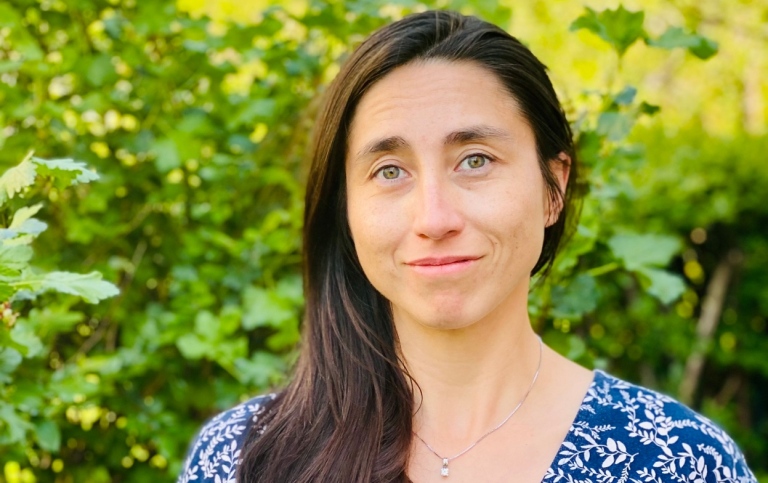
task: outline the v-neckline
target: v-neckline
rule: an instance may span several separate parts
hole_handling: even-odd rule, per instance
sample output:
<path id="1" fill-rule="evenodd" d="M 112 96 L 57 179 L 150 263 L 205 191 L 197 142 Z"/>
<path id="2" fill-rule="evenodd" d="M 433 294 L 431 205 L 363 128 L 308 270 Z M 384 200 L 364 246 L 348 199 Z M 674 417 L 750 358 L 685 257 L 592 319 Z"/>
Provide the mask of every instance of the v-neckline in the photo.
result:
<path id="1" fill-rule="evenodd" d="M 593 369 L 593 375 L 592 380 L 582 398 L 579 408 L 569 426 L 565 437 L 557 449 L 552 461 L 545 471 L 541 481 L 544 482 L 547 474 L 551 471 L 557 474 L 557 463 L 561 456 L 561 452 L 568 449 L 567 444 L 575 445 L 575 436 L 572 430 L 577 423 L 586 419 L 585 413 L 590 416 L 593 415 L 586 409 L 586 400 L 590 397 L 590 393 L 596 388 L 600 381 L 604 380 L 609 376 L 602 369 Z"/>

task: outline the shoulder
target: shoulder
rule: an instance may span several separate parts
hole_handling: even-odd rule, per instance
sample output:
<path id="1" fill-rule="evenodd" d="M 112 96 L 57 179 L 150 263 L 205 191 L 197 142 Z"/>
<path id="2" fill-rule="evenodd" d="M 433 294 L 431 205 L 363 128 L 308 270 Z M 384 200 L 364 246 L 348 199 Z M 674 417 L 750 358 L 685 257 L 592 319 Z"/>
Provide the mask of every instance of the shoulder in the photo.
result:
<path id="1" fill-rule="evenodd" d="M 206 422 L 199 431 L 191 444 L 181 472 L 176 483 L 186 483 L 190 482 L 201 483 L 234 483 L 241 450 L 248 432 L 251 422 L 255 422 L 263 411 L 266 404 L 275 398 L 274 394 L 256 397 L 218 414 Z"/>
<path id="2" fill-rule="evenodd" d="M 732 439 L 713 422 L 667 395 L 622 380 L 598 370 L 560 452 L 554 468 L 565 466 L 575 473 L 599 478 L 607 473 L 624 481 L 666 482 L 671 481 L 756 483 L 756 479 L 747 466 L 743 455 Z"/>

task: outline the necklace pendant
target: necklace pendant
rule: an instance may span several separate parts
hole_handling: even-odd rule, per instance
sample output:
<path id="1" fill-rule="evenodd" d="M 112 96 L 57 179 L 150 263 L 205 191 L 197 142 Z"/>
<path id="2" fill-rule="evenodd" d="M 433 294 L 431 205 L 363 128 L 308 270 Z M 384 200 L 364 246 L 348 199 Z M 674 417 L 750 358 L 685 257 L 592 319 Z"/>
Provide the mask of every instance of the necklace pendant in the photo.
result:
<path id="1" fill-rule="evenodd" d="M 441 476 L 444 477 L 448 477 L 449 475 L 448 462 L 449 461 L 447 458 L 443 458 L 443 465 L 441 469 Z"/>

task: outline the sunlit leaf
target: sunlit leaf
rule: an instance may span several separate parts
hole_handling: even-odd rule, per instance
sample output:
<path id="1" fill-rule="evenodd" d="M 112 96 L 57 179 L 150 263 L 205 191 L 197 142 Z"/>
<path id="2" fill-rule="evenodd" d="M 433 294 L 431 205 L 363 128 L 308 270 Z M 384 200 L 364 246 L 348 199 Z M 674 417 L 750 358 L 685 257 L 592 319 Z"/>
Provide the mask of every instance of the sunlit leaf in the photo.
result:
<path id="1" fill-rule="evenodd" d="M 31 186 L 34 182 L 36 174 L 36 165 L 31 159 L 31 152 L 20 164 L 5 171 L 0 178 L 0 205 L 5 202 L 8 198 L 12 198 L 19 193 L 25 188 Z"/>
<path id="2" fill-rule="evenodd" d="M 43 205 L 39 203 L 32 206 L 27 207 L 23 207 L 16 211 L 13 217 L 12 223 L 9 226 L 10 229 L 15 229 L 21 226 L 23 222 L 29 219 L 39 212 Z"/>
<path id="3" fill-rule="evenodd" d="M 627 137 L 631 130 L 634 124 L 634 120 L 631 115 L 614 111 L 608 111 L 601 114 L 598 120 L 597 131 L 600 134 L 605 136 L 612 141 L 620 141 Z"/>
<path id="4" fill-rule="evenodd" d="M 655 267 L 664 267 L 670 262 L 671 258 L 679 252 L 681 245 L 678 239 L 672 236 L 656 234 L 635 234 L 625 233 L 615 235 L 608 241 L 608 245 L 615 256 L 622 261 L 625 267 L 631 271 L 650 266 Z"/>
<path id="5" fill-rule="evenodd" d="M 635 97 L 637 93 L 637 89 L 632 86 L 628 86 L 613 98 L 615 102 L 620 105 L 627 105 L 631 104 Z"/>
<path id="6" fill-rule="evenodd" d="M 35 435 L 38 443 L 43 450 L 51 452 L 58 452 L 61 445 L 61 431 L 56 423 L 51 420 L 45 420 L 35 423 L 34 428 Z"/>
<path id="7" fill-rule="evenodd" d="M 289 304 L 274 293 L 265 289 L 256 287 L 248 287 L 243 294 L 243 302 L 245 306 L 245 311 L 242 323 L 244 328 L 248 330 L 256 327 L 267 326 L 279 327 L 286 322 L 294 319 L 295 315 Z"/>
<path id="8" fill-rule="evenodd" d="M 16 349 L 9 347 L 0 347 L 0 382 L 7 382 L 11 379 L 7 376 L 16 369 L 23 360 L 22 355 Z"/>
<path id="9" fill-rule="evenodd" d="M 686 289 L 685 281 L 678 275 L 659 269 L 647 267 L 642 267 L 637 270 L 643 286 L 649 294 L 655 297 L 665 304 L 669 304 L 682 296 Z"/>
<path id="10" fill-rule="evenodd" d="M 97 272 L 92 272 L 88 274 L 81 274 L 55 271 L 47 273 L 41 276 L 32 276 L 24 278 L 21 283 L 24 287 L 37 292 L 52 291 L 78 296 L 88 303 L 97 303 L 102 300 L 119 294 L 117 287 L 112 283 L 102 280 L 102 275 Z"/>
<path id="11" fill-rule="evenodd" d="M 28 325 L 24 324 L 15 325 L 10 334 L 12 340 L 22 352 L 23 355 L 27 358 L 35 357 L 42 353 L 45 347 L 43 345 L 40 339 Z"/>
<path id="12" fill-rule="evenodd" d="M 209 352 L 210 348 L 210 344 L 208 342 L 201 340 L 197 334 L 193 334 L 189 333 L 182 336 L 176 341 L 176 345 L 184 357 L 192 360 L 199 359 Z"/>
<path id="13" fill-rule="evenodd" d="M 587 7 L 585 13 L 574 21 L 570 26 L 570 30 L 586 29 L 594 33 L 607 42 L 622 56 L 631 45 L 637 41 L 643 39 L 646 35 L 643 25 L 645 15 L 643 11 L 633 12 L 625 9 L 622 5 L 615 9 L 606 9 L 599 12 Z"/>
<path id="14" fill-rule="evenodd" d="M 87 68 L 85 76 L 85 80 L 95 87 L 99 87 L 117 80 L 118 76 L 116 72 L 110 56 L 105 54 L 87 59 Z"/>
<path id="15" fill-rule="evenodd" d="M 718 49 L 718 44 L 713 40 L 701 35 L 690 33 L 679 27 L 669 27 L 661 36 L 656 39 L 647 39 L 648 45 L 666 49 L 682 48 L 686 48 L 694 55 L 702 59 L 708 59 L 717 53 Z"/>
<path id="16" fill-rule="evenodd" d="M 241 383 L 254 385 L 258 387 L 266 387 L 273 383 L 274 380 L 282 375 L 286 369 L 286 364 L 284 359 L 274 354 L 262 351 L 258 351 L 252 355 L 249 359 L 238 359 L 233 363 L 236 370 L 236 376 Z"/>
<path id="17" fill-rule="evenodd" d="M 33 158 L 33 161 L 39 166 L 38 170 L 38 174 L 45 176 L 51 176 L 55 178 L 57 185 L 63 188 L 72 185 L 82 183 L 87 183 L 100 179 L 97 173 L 89 169 L 85 163 L 68 158 L 58 159 L 50 159 Z"/>
<path id="18" fill-rule="evenodd" d="M 32 424 L 22 418 L 12 405 L 0 400 L 0 435 L 5 434 L 4 440 L 10 443 L 17 443 L 23 440 L 28 430 L 32 429 Z M 2 363 L 3 353 L 0 349 L 0 377 L 2 374 Z"/>
<path id="19" fill-rule="evenodd" d="M 551 293 L 552 303 L 552 316 L 557 318 L 576 319 L 580 318 L 585 314 L 596 309 L 599 299 L 599 294 L 595 278 L 587 274 L 580 274 L 568 283 L 554 286 Z"/>
<path id="20" fill-rule="evenodd" d="M 13 270 L 20 270 L 27 267 L 33 255 L 33 250 L 27 246 L 14 246 L 0 245 L 0 266 Z"/>
<path id="21" fill-rule="evenodd" d="M 17 228 L 17 232 L 23 234 L 33 235 L 37 235 L 41 233 L 47 229 L 48 225 L 45 223 L 35 218 L 31 218 L 26 220 Z"/>
<path id="22" fill-rule="evenodd" d="M 155 164 L 160 172 L 165 173 L 181 165 L 181 160 L 178 148 L 174 140 L 167 138 L 155 142 L 152 147 L 153 154 L 155 155 Z"/>
<path id="23" fill-rule="evenodd" d="M 195 332 L 202 337 L 203 340 L 215 340 L 218 338 L 219 330 L 219 321 L 210 311 L 200 311 L 195 318 Z"/>
<path id="24" fill-rule="evenodd" d="M 47 224 L 39 220 L 32 217 L 42 208 L 42 204 L 37 204 L 29 207 L 23 207 L 16 211 L 8 230 L 2 230 L 9 235 L 3 234 L 0 238 L 12 238 L 19 234 L 38 235 L 47 229 Z"/>

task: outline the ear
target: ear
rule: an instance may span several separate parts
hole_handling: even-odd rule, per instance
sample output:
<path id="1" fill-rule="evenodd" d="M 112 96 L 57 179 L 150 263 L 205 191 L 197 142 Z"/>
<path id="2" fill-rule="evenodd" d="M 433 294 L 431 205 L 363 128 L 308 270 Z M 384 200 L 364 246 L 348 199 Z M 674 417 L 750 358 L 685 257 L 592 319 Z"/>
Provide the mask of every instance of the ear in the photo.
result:
<path id="1" fill-rule="evenodd" d="M 563 208 L 570 172 L 571 164 L 571 157 L 564 152 L 560 152 L 557 156 L 549 161 L 549 168 L 560 190 L 560 195 L 553 199 L 547 195 L 546 218 L 546 228 L 556 223 Z"/>

